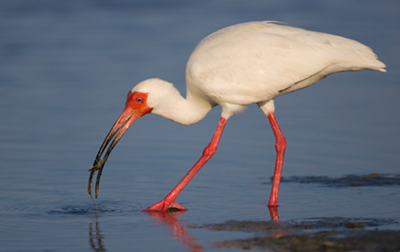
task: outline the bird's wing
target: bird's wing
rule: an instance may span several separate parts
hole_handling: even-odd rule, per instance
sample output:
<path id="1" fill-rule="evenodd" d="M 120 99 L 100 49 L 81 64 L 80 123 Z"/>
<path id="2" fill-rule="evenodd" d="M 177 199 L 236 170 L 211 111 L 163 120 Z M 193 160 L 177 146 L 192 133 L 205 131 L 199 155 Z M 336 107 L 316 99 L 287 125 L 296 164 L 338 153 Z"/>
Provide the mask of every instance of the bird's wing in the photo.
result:
<path id="1" fill-rule="evenodd" d="M 191 82 L 203 93 L 210 97 L 218 103 L 224 102 L 236 104 L 249 104 L 270 99 L 287 90 L 293 91 L 312 84 L 325 76 L 334 72 L 367 69 L 372 69 L 371 64 L 378 70 L 385 65 L 377 60 L 372 50 L 356 41 L 333 35 L 309 31 L 292 27 L 267 23 L 264 29 L 260 29 L 258 21 L 256 29 L 252 29 L 248 32 L 238 32 L 232 29 L 224 36 L 223 31 L 208 37 L 198 45 L 205 47 L 194 52 L 196 56 L 189 59 L 187 69 L 187 76 L 188 86 Z M 294 89 L 294 85 L 320 73 L 324 75 L 314 81 L 305 82 Z"/>

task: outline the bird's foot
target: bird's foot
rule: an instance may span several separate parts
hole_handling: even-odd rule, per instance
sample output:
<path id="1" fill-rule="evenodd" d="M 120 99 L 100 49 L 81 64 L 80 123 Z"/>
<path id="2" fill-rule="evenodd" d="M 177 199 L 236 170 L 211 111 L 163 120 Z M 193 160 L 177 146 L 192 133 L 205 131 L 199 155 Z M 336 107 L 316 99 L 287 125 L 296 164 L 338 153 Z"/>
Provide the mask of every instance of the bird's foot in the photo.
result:
<path id="1" fill-rule="evenodd" d="M 157 211 L 161 212 L 174 211 L 186 211 L 187 209 L 179 204 L 174 202 L 171 203 L 164 199 L 164 200 L 161 201 L 155 204 L 154 205 L 143 210 L 141 211 Z"/>

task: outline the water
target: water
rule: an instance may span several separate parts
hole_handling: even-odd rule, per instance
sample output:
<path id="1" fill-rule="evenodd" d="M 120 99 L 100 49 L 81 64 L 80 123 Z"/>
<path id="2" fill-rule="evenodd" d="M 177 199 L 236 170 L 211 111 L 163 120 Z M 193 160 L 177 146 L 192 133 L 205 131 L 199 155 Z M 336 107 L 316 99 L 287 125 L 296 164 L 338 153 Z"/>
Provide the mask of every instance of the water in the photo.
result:
<path id="1" fill-rule="evenodd" d="M 86 191 L 88 172 L 102 140 L 123 108 L 126 94 L 137 82 L 150 77 L 159 77 L 174 83 L 181 92 L 185 94 L 184 69 L 187 58 L 197 43 L 208 34 L 227 25 L 254 20 L 277 20 L 296 26 L 340 35 L 358 40 L 373 48 L 387 67 L 388 73 L 367 71 L 335 74 L 308 88 L 276 99 L 276 116 L 288 142 L 283 177 L 327 176 L 333 179 L 348 174 L 363 175 L 377 173 L 395 176 L 399 174 L 400 129 L 399 72 L 400 2 L 388 1 L 383 4 L 373 1 L 332 2 L 310 1 L 212 1 L 191 2 L 171 1 L 33 1 L 20 0 L 0 2 L 0 251 L 188 251 L 214 251 L 213 241 L 253 237 L 253 233 L 216 231 L 191 226 L 235 220 L 269 221 L 270 217 L 266 204 L 268 199 L 275 155 L 273 135 L 267 120 L 256 106 L 250 106 L 245 112 L 229 119 L 218 152 L 189 184 L 176 201 L 190 210 L 178 215 L 152 216 L 140 210 L 161 200 L 194 163 L 210 140 L 219 118 L 220 108 L 215 108 L 203 121 L 189 127 L 181 126 L 151 114 L 138 120 L 122 139 L 111 155 L 103 174 L 96 210 Z M 279 215 L 281 221 L 336 217 L 357 218 L 378 218 L 400 221 L 400 191 L 397 185 L 350 187 L 332 187 L 311 183 L 285 182 L 281 184 Z M 387 228 L 399 230 L 398 223 Z"/>

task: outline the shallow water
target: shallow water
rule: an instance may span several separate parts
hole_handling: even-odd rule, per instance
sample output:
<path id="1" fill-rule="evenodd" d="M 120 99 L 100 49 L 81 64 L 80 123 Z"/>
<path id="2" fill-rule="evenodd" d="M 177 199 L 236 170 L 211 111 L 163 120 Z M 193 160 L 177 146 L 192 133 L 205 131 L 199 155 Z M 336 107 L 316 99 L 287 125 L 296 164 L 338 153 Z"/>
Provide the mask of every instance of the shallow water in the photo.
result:
<path id="1" fill-rule="evenodd" d="M 289 180 L 281 184 L 279 214 L 281 222 L 334 217 L 391 220 L 392 225 L 381 224 L 380 229 L 400 230 L 400 189 L 397 183 L 356 186 L 329 186 L 319 183 L 299 183 L 288 178 L 296 177 L 301 179 L 324 176 L 330 182 L 349 175 L 360 176 L 376 173 L 395 178 L 399 176 L 400 87 L 399 82 L 400 2 L 387 0 L 384 5 L 373 1 L 332 2 L 310 1 L 209 1 L 195 2 L 167 1 L 33 1 L 20 0 L 0 2 L 0 251 L 158 251 L 214 251 L 218 249 L 213 242 L 254 237 L 256 233 L 219 231 L 192 227 L 228 221 L 271 221 L 267 206 L 275 157 L 274 138 L 267 119 L 256 106 L 250 106 L 244 113 L 232 117 L 227 124 L 217 153 L 187 186 L 176 201 L 189 209 L 185 213 L 156 216 L 139 211 L 162 199 L 196 161 L 211 138 L 219 119 L 220 109 L 215 107 L 203 121 L 189 127 L 182 126 L 151 114 L 137 121 L 115 148 L 104 170 L 96 209 L 86 191 L 89 168 L 106 134 L 123 108 L 126 94 L 137 82 L 150 77 L 159 77 L 174 83 L 181 92 L 185 94 L 184 71 L 186 60 L 197 43 L 208 34 L 227 25 L 254 20 L 276 20 L 304 28 L 336 34 L 355 39 L 373 48 L 387 67 L 388 73 L 367 71 L 335 74 L 308 88 L 276 99 L 276 115 L 288 143 L 282 176 Z"/>

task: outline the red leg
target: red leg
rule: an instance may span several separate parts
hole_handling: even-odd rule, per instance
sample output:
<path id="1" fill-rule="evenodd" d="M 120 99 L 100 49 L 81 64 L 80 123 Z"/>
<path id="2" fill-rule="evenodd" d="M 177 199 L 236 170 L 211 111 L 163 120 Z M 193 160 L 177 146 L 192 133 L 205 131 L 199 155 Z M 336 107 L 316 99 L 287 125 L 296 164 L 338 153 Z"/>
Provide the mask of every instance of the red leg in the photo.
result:
<path id="1" fill-rule="evenodd" d="M 186 208 L 174 202 L 179 194 L 187 184 L 202 167 L 214 154 L 218 147 L 219 141 L 227 121 L 225 118 L 221 117 L 218 125 L 214 135 L 209 145 L 205 148 L 201 157 L 198 161 L 189 171 L 175 187 L 163 200 L 157 203 L 150 207 L 143 210 L 144 211 L 166 211 L 171 208 L 176 208 L 180 210 L 187 210 Z"/>
<path id="2" fill-rule="evenodd" d="M 286 146 L 286 141 L 280 129 L 273 112 L 270 112 L 268 115 L 269 120 L 273 131 L 275 136 L 276 142 L 275 146 L 277 154 L 274 174 L 273 181 L 270 198 L 268 205 L 269 206 L 276 206 L 278 205 L 278 201 L 279 187 L 282 169 L 284 157 Z"/>

